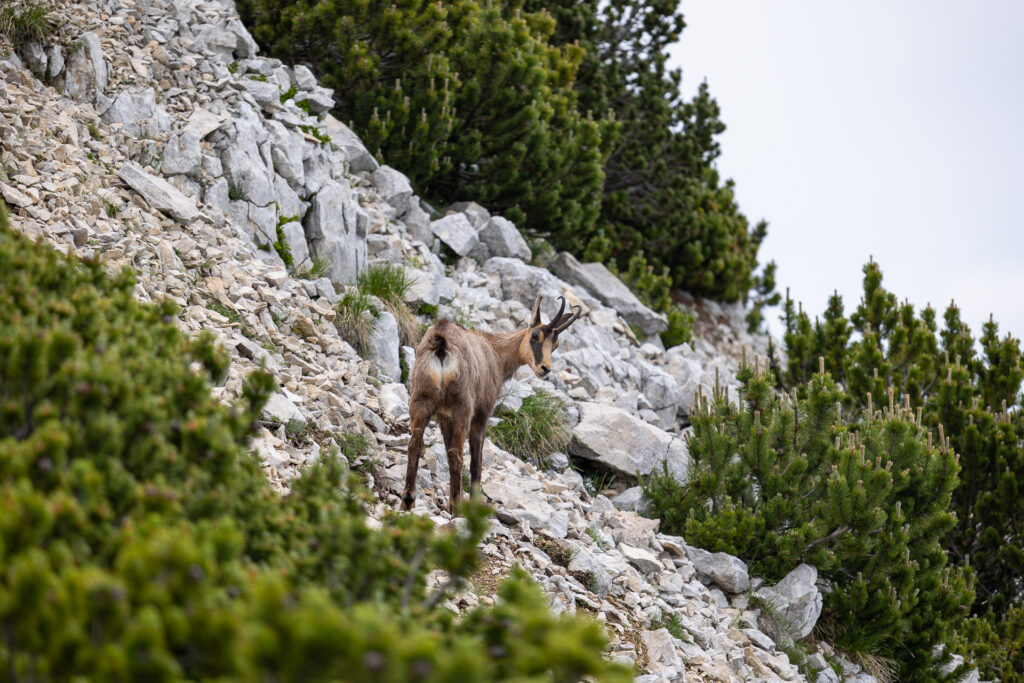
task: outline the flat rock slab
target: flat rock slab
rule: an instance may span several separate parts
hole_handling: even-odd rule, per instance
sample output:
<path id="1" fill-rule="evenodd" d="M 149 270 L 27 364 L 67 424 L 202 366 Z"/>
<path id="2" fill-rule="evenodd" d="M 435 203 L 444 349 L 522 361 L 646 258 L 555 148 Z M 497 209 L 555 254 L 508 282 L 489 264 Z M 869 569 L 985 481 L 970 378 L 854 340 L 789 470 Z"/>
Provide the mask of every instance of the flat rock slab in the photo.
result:
<path id="1" fill-rule="evenodd" d="M 199 213 L 193 200 L 187 197 L 174 187 L 161 178 L 148 174 L 141 166 L 134 162 L 127 162 L 118 171 L 118 176 L 129 186 L 143 197 L 150 206 L 178 220 L 189 221 L 198 217 Z"/>

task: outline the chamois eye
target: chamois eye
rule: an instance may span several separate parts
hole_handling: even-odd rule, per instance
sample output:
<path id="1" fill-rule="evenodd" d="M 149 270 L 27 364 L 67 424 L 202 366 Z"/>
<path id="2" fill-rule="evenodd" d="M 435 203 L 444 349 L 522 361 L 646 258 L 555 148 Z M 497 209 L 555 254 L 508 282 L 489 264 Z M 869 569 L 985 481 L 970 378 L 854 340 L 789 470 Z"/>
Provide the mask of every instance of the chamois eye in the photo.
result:
<path id="1" fill-rule="evenodd" d="M 539 332 L 538 330 L 534 330 L 531 335 L 531 340 L 535 341 L 539 340 L 540 336 Z"/>

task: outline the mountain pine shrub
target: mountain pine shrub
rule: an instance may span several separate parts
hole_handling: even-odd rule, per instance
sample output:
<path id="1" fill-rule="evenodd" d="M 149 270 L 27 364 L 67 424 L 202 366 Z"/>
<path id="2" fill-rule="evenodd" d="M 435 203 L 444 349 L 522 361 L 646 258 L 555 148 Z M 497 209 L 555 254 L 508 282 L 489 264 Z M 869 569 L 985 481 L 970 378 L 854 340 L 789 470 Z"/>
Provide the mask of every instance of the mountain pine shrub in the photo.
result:
<path id="1" fill-rule="evenodd" d="M 722 393 L 700 399 L 691 417 L 694 430 L 688 444 L 693 466 L 687 483 L 679 484 L 666 472 L 651 477 L 644 489 L 666 531 L 683 534 L 694 545 L 743 557 L 755 573 L 776 581 L 802 562 L 812 563 L 830 584 L 821 621 L 834 634 L 837 645 L 848 652 L 890 659 L 899 664 L 900 680 L 934 680 L 932 647 L 946 640 L 973 600 L 970 572 L 948 566 L 943 541 L 956 522 L 950 502 L 958 481 L 957 455 L 948 445 L 937 443 L 916 412 L 889 393 L 880 411 L 873 407 L 855 420 L 845 420 L 840 409 L 845 395 L 826 371 L 812 375 L 800 396 L 776 393 L 773 374 L 745 364 L 738 375 L 742 385 L 740 406 L 730 404 Z"/>
<path id="2" fill-rule="evenodd" d="M 597 622 L 551 614 L 540 591 L 519 574 L 504 583 L 497 606 L 476 609 L 458 619 L 437 603 L 444 594 L 427 590 L 426 573 L 439 568 L 456 580 L 476 569 L 476 546 L 488 526 L 484 507 L 467 503 L 463 530 L 438 533 L 429 520 L 413 515 L 388 515 L 378 530 L 366 525 L 369 498 L 334 457 L 327 457 L 294 480 L 288 496 L 276 495 L 245 445 L 257 414 L 273 387 L 272 377 L 259 371 L 248 377 L 241 401 L 226 407 L 210 396 L 210 383 L 224 378 L 229 362 L 208 334 L 191 340 L 176 328 L 173 303 L 139 304 L 133 297 L 134 278 L 127 270 L 112 278 L 97 264 L 64 257 L 0 226 L 0 559 L 0 669 L 9 680 L 297 680 L 466 681 L 528 678 L 626 680 L 626 673 L 601 658 L 605 638 Z"/>
<path id="3" fill-rule="evenodd" d="M 972 611 L 992 621 L 988 633 L 1007 634 L 1006 651 L 1019 650 L 1021 620 L 1016 612 L 1024 599 L 1024 500 L 1020 493 L 1020 478 L 1024 473 L 1024 413 L 1021 409 L 1021 387 L 1024 371 L 1019 341 L 1010 335 L 1000 336 L 997 323 L 990 318 L 982 327 L 982 336 L 976 340 L 953 302 L 945 309 L 941 329 L 935 311 L 929 307 L 919 311 L 884 288 L 880 265 L 871 261 L 864 266 L 863 299 L 847 319 L 839 294 L 833 295 L 823 316 L 814 320 L 787 297 L 785 305 L 785 343 L 789 361 L 781 385 L 801 391 L 815 356 L 823 356 L 827 370 L 846 388 L 842 408 L 847 415 L 862 410 L 871 400 L 876 406 L 889 386 L 922 411 L 921 421 L 932 430 L 941 429 L 951 448 L 959 454 L 960 484 L 952 494 L 951 508 L 956 514 L 956 525 L 943 539 L 953 564 L 970 567 L 976 576 L 976 599 Z M 996 662 L 987 671 L 982 661 L 982 678 L 996 676 L 1006 669 Z"/>
<path id="4" fill-rule="evenodd" d="M 576 82 L 579 111 L 614 119 L 619 128 L 605 166 L 600 216 L 596 224 L 569 232 L 553 230 L 552 239 L 561 248 L 575 251 L 586 245 L 590 254 L 626 270 L 632 257 L 641 252 L 657 272 L 667 269 L 673 285 L 697 295 L 728 301 L 746 300 L 750 290 L 765 281 L 755 279 L 757 252 L 768 228 L 763 221 L 752 225 L 737 206 L 733 181 L 720 178 L 715 163 L 720 153 L 718 137 L 725 129 L 718 106 L 705 82 L 690 101 L 681 95 L 681 70 L 668 66 L 668 48 L 678 41 L 685 24 L 676 0 L 625 0 L 617 3 L 594 0 L 527 0 L 525 10 L 550 14 L 557 24 L 552 42 L 561 46 L 580 46 L 584 51 Z"/>

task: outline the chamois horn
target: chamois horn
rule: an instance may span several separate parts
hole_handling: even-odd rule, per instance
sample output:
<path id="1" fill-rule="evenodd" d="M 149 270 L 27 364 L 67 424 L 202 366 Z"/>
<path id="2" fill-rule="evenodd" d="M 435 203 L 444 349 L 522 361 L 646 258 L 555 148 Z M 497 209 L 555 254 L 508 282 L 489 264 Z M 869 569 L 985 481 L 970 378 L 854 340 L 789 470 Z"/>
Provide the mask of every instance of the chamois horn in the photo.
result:
<path id="1" fill-rule="evenodd" d="M 582 312 L 582 307 L 577 305 L 571 306 L 575 313 L 562 324 L 557 324 L 561 319 L 566 303 L 564 297 L 558 297 L 562 300 L 560 310 L 547 326 L 549 331 L 556 335 L 560 333 L 566 329 L 579 318 Z"/>

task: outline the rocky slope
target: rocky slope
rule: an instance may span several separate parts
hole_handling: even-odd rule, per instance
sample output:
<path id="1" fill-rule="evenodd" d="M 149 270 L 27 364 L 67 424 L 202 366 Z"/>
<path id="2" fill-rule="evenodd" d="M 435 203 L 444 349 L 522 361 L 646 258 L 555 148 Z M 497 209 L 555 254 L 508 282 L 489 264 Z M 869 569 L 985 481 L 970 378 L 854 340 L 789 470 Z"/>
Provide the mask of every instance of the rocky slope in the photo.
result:
<path id="1" fill-rule="evenodd" d="M 696 343 L 665 350 L 655 333 L 666 325 L 603 267 L 560 255 L 545 269 L 530 265 L 531 251 L 512 224 L 472 203 L 451 208 L 446 216 L 430 215 L 400 171 L 379 164 L 347 127 L 326 114 L 337 94 L 320 87 L 308 69 L 262 58 L 229 0 L 81 0 L 57 5 L 58 42 L 29 46 L 0 60 L 0 134 L 3 140 L 0 192 L 12 210 L 14 228 L 78 255 L 137 272 L 139 299 L 172 298 L 180 307 L 183 330 L 213 330 L 233 356 L 229 378 L 216 390 L 226 400 L 239 394 L 243 376 L 263 363 L 282 386 L 265 410 L 265 425 L 254 445 L 269 478 L 283 491 L 302 466 L 326 455 L 337 433 L 366 434 L 376 453 L 358 462 L 380 497 L 374 516 L 399 503 L 408 437 L 407 389 L 400 382 L 402 359 L 411 364 L 413 349 L 400 346 L 397 320 L 379 307 L 367 360 L 342 339 L 334 323 L 338 296 L 368 264 L 381 260 L 404 266 L 416 283 L 406 299 L 481 329 L 505 332 L 527 324 L 534 297 L 543 296 L 548 317 L 559 295 L 584 308 L 584 316 L 562 338 L 551 381 L 539 381 L 525 370 L 507 385 L 503 403 L 512 410 L 537 389 L 552 392 L 569 405 L 572 458 L 631 483 L 665 461 L 678 478 L 687 473 L 685 426 L 697 391 L 710 392 L 717 383 L 735 395 L 735 372 L 742 347 L 763 355 L 766 341 L 744 333 L 742 309 L 703 302 Z M 610 656 L 635 662 L 642 680 L 805 680 L 768 632 L 784 642 L 775 625 L 754 604 L 775 603 L 795 636 L 807 635 L 822 607 L 812 567 L 802 567 L 766 594 L 739 559 L 703 551 L 658 531 L 658 521 L 637 515 L 638 489 L 611 497 L 592 490 L 563 454 L 544 472 L 486 442 L 483 491 L 498 512 L 483 551 L 486 566 L 449 605 L 455 611 L 491 598 L 492 588 L 514 563 L 525 567 L 546 590 L 554 610 L 585 610 L 606 623 L 613 642 Z M 429 428 L 415 512 L 446 525 L 447 468 L 439 431 Z M 820 680 L 840 680 L 819 653 L 809 659 Z M 846 680 L 874 680 L 839 658 Z M 294 264 L 287 268 L 273 244 L 287 245 Z M 323 277 L 302 277 L 319 258 Z M 454 267 L 441 262 L 441 252 L 459 256 Z"/>

